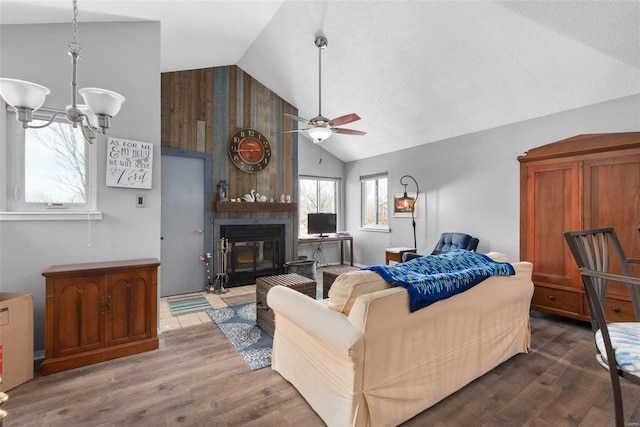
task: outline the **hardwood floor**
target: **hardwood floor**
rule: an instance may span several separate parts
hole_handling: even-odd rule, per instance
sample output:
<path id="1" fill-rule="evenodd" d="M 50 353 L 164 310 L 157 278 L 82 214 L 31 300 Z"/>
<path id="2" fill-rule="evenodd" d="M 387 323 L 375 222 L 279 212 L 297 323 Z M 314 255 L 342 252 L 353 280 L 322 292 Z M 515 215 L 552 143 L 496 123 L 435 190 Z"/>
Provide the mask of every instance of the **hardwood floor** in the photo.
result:
<path id="1" fill-rule="evenodd" d="M 320 426 L 325 425 L 293 387 L 269 368 L 252 372 L 214 324 L 201 324 L 161 333 L 158 350 L 46 376 L 37 373 L 34 379 L 8 392 L 9 400 L 3 407 L 9 414 L 3 426 L 303 426 Z M 516 356 L 436 405 L 406 422 L 404 426 L 613 426 L 613 405 L 607 372 L 596 364 L 588 325 L 532 312 L 532 348 L 529 353 Z M 640 389 L 624 383 L 625 410 L 631 425 L 638 425 Z"/>

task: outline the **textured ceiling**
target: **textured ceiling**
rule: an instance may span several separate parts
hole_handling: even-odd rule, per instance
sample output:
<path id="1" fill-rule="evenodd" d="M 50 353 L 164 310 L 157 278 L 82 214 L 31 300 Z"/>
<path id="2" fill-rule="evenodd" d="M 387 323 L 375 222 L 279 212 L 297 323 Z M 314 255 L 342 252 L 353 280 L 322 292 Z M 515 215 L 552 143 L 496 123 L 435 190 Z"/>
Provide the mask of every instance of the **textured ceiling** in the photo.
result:
<path id="1" fill-rule="evenodd" d="M 342 1 L 105 1 L 79 0 L 79 21 L 160 20 L 162 71 L 171 71 L 236 64 L 299 109 L 299 115 L 310 119 L 318 114 L 318 52 L 313 37 L 320 32 L 330 41 L 323 55 L 322 115 L 332 118 L 355 111 L 363 120 L 344 126 L 369 132 L 365 137 L 336 135 L 321 144 L 325 149 L 346 162 L 618 98 L 640 93 L 640 1 Z M 0 24 L 70 21 L 71 1 L 0 1 Z"/>

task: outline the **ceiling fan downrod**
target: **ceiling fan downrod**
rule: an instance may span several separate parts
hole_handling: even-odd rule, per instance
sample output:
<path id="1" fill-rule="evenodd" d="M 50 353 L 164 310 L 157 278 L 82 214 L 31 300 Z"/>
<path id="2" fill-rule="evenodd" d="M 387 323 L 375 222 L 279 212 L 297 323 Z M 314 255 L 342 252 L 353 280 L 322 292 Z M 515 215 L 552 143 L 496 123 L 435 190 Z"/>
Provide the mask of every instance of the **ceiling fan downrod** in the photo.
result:
<path id="1" fill-rule="evenodd" d="M 321 87 L 322 87 L 321 81 L 322 77 L 321 66 L 322 51 L 327 47 L 328 43 L 327 38 L 321 35 L 316 35 L 315 42 L 316 47 L 318 47 L 319 55 L 319 99 L 319 109 L 318 107 L 319 112 L 318 117 L 322 117 L 321 105 L 322 103 Z"/>

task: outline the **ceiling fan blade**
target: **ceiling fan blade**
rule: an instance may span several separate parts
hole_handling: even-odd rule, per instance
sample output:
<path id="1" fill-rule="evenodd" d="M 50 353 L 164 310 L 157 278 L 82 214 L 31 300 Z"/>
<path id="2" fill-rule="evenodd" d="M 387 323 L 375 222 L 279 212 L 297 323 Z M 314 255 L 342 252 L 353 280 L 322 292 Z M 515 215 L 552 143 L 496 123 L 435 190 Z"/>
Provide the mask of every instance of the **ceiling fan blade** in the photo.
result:
<path id="1" fill-rule="evenodd" d="M 344 115 L 334 119 L 330 121 L 330 125 L 333 126 L 338 126 L 350 123 L 355 121 L 360 120 L 360 118 L 357 114 L 353 113 L 345 115 Z"/>
<path id="2" fill-rule="evenodd" d="M 337 133 L 342 134 L 354 135 L 358 135 L 361 136 L 366 135 L 367 132 L 356 130 L 340 128 L 336 128 L 332 129 Z"/>
<path id="3" fill-rule="evenodd" d="M 310 124 L 310 122 L 309 120 L 293 114 L 288 113 L 284 113 L 284 115 L 288 117 L 306 124 Z"/>

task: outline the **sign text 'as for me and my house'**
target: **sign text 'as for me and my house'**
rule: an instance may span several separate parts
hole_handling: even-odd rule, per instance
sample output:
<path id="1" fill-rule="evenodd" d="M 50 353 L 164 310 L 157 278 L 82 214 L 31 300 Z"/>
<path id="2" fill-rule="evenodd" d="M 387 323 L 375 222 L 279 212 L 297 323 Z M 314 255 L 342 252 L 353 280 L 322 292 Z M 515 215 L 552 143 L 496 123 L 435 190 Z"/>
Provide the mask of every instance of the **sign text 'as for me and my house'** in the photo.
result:
<path id="1" fill-rule="evenodd" d="M 152 189 L 153 148 L 153 143 L 135 141 L 118 138 L 109 138 L 107 146 L 106 185 L 114 187 L 121 187 L 143 189 Z"/>

